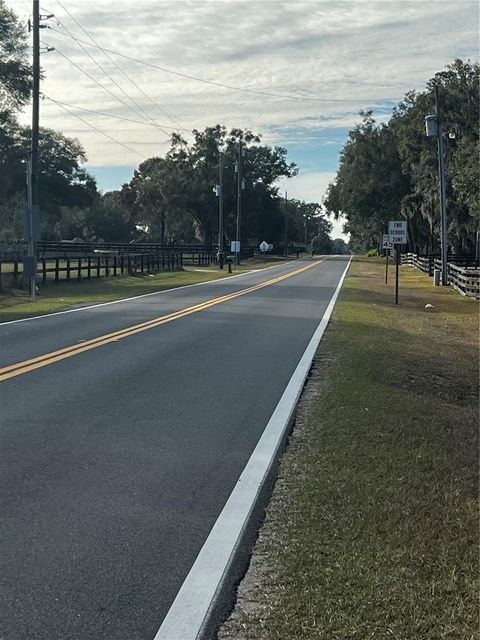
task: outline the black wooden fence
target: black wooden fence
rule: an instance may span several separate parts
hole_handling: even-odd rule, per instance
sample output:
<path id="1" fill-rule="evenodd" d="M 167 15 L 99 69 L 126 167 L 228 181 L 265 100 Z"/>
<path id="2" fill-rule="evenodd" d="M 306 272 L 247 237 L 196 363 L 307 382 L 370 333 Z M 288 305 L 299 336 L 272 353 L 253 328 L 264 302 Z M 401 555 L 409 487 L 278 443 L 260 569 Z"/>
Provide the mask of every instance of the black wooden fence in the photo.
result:
<path id="1" fill-rule="evenodd" d="M 120 255 L 125 254 L 138 254 L 189 253 L 193 252 L 198 253 L 202 253 L 206 252 L 215 253 L 219 249 L 214 245 L 192 244 L 164 244 L 149 242 L 117 243 L 76 242 L 70 241 L 39 241 L 37 244 L 37 253 L 38 257 L 47 257 L 50 255 L 67 257 L 67 255 L 74 256 L 81 256 L 85 257 L 99 252 L 102 253 L 108 252 Z"/>
<path id="2" fill-rule="evenodd" d="M 182 252 L 162 254 L 118 255 L 101 254 L 84 257 L 57 256 L 53 258 L 40 257 L 37 262 L 37 281 L 44 284 L 49 281 L 90 279 L 96 277 L 106 277 L 124 274 L 139 274 L 152 273 L 160 271 L 174 271 L 181 270 L 184 264 Z M 17 286 L 23 283 L 23 261 L 15 259 L 8 261 L 0 261 L 0 288 Z"/>
<path id="3" fill-rule="evenodd" d="M 88 243 L 63 243 L 43 241 L 38 243 L 37 274 L 37 282 L 44 284 L 48 281 L 79 280 L 83 278 L 106 277 L 127 274 L 139 274 L 163 271 L 181 270 L 185 266 L 206 266 L 217 263 L 217 248 L 200 245 L 183 245 L 174 250 L 171 245 L 163 245 L 148 243 L 123 244 L 119 243 L 100 244 Z M 23 259 L 20 253 L 4 257 L 0 256 L 0 290 L 23 285 Z M 254 247 L 245 247 L 241 249 L 240 259 L 254 258 Z"/>
<path id="4" fill-rule="evenodd" d="M 478 260 L 473 256 L 453 255 L 448 255 L 448 281 L 450 286 L 463 295 L 480 299 L 480 270 Z M 422 257 L 412 253 L 402 254 L 402 264 L 408 264 L 425 273 L 432 277 L 434 269 L 441 270 L 442 266 L 441 261 L 436 255 Z"/>

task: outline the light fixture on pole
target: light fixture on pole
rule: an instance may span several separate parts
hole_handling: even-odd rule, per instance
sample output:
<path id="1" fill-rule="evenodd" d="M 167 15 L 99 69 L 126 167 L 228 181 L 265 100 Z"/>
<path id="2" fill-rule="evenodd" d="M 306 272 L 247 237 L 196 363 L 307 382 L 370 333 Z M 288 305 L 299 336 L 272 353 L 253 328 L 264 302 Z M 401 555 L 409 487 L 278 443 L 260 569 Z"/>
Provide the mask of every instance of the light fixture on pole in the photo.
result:
<path id="1" fill-rule="evenodd" d="M 439 183 L 439 187 L 441 211 L 441 252 L 442 274 L 442 285 L 448 285 L 448 240 L 447 217 L 446 191 L 445 182 L 444 148 L 443 137 L 443 129 L 438 115 L 434 114 L 425 116 L 426 137 L 437 137 L 438 161 Z"/>

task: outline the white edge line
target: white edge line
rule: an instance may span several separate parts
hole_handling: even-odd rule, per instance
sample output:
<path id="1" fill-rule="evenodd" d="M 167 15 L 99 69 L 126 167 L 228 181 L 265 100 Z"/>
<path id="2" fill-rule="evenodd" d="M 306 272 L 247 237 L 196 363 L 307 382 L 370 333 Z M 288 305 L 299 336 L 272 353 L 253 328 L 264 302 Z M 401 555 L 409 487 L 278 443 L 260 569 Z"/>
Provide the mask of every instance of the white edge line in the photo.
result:
<path id="1" fill-rule="evenodd" d="M 254 269 L 238 274 L 222 278 L 218 278 L 207 281 L 171 288 L 139 295 L 128 298 L 123 298 L 116 300 L 87 306 L 74 309 L 69 309 L 31 317 L 2 322 L 0 323 L 0 327 L 2 326 L 41 319 L 54 316 L 78 312 L 100 307 L 126 302 L 138 299 L 167 293 L 183 289 L 216 283 L 268 270 L 282 266 L 286 264 L 292 264 L 291 263 L 283 263 L 259 269 Z"/>
<path id="2" fill-rule="evenodd" d="M 263 483 L 276 457 L 282 438 L 289 424 L 310 369 L 316 351 L 329 321 L 352 259 L 351 257 L 321 320 L 294 372 L 262 435 L 186 578 L 153 640 L 198 640 L 214 599 L 218 592 L 243 532 L 248 522 Z"/>

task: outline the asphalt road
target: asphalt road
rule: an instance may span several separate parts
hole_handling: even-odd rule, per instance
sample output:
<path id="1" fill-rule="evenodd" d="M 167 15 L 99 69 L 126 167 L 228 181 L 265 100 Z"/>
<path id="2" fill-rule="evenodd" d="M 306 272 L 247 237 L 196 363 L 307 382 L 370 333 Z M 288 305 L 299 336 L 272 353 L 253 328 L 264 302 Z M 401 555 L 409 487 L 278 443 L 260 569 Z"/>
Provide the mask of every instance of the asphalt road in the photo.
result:
<path id="1" fill-rule="evenodd" d="M 114 338 L 94 348 L 0 381 L 0 640 L 152 640 L 192 564 L 258 440 L 328 304 L 348 260 L 330 258 L 311 268 L 281 281 L 121 339 Z M 299 261 L 239 277 L 84 310 L 0 326 L 0 372 L 15 363 L 87 341 L 220 297 L 235 293 L 312 263 Z"/>

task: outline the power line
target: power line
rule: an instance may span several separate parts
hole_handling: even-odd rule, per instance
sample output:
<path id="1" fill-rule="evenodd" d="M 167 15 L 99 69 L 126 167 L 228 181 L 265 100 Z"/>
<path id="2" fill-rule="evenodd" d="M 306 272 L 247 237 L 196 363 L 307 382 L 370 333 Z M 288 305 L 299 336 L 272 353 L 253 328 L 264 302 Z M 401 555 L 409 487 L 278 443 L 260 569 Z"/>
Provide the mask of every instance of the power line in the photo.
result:
<path id="1" fill-rule="evenodd" d="M 58 17 L 56 17 L 57 22 L 60 24 L 67 33 L 82 49 L 90 59 L 94 62 L 113 84 L 115 84 L 122 93 L 135 107 L 140 117 L 142 117 L 142 114 L 159 128 L 161 128 L 146 110 L 123 89 L 123 88 L 111 75 L 88 51 L 82 43 L 76 39 L 76 37 Z M 88 37 L 93 39 L 73 15 L 59 2 L 58 3 L 62 8 Z M 113 62 L 105 52 L 104 55 L 125 75 L 126 75 L 118 64 L 113 59 Z M 128 79 L 134 84 L 127 75 L 127 79 Z M 163 133 L 167 133 L 164 130 Z"/>
<path id="2" fill-rule="evenodd" d="M 144 120 L 136 120 L 132 118 L 128 118 L 111 114 L 104 112 L 66 103 L 52 98 L 44 94 L 41 94 L 44 98 L 54 103 L 82 111 L 106 117 L 124 121 L 147 126 L 155 127 L 155 124 L 148 122 Z M 163 124 L 159 126 L 171 129 L 175 131 L 177 129 L 167 125 Z M 189 130 L 185 129 L 180 130 L 189 132 Z"/>
<path id="3" fill-rule="evenodd" d="M 137 120 L 100 111 L 64 102 L 50 97 L 45 94 L 41 94 L 43 98 L 55 104 L 77 110 L 105 117 L 137 124 L 154 127 L 152 123 L 141 120 Z M 288 134 L 284 136 L 280 135 L 277 136 L 265 134 L 259 134 L 261 139 L 259 144 L 266 140 L 278 141 L 280 143 L 287 143 L 299 141 L 306 142 L 314 142 L 320 139 L 326 139 L 339 144 L 344 140 L 334 140 L 331 134 L 326 133 L 325 135 L 313 135 L 303 136 L 299 138 L 295 138 Z M 163 123 L 161 126 L 172 129 L 172 131 L 178 130 Z M 180 130 L 191 134 L 190 130 L 184 128 Z M 169 139 L 158 143 L 163 144 L 168 143 Z M 155 141 L 149 144 L 156 144 Z"/>
<path id="4" fill-rule="evenodd" d="M 137 120 L 100 111 L 91 109 L 54 99 L 42 93 L 42 97 L 56 104 L 65 106 L 70 108 L 105 117 L 147 126 L 154 126 L 152 123 L 141 120 Z M 343 140 L 333 140 L 334 135 L 326 133 L 324 135 L 318 134 L 314 136 L 314 132 L 309 135 L 295 138 L 290 134 L 281 135 L 259 134 L 261 138 L 261 142 L 264 140 L 280 140 L 293 141 L 297 140 L 304 141 L 313 141 L 321 138 L 325 138 L 336 142 L 340 142 Z M 160 126 L 176 131 L 177 129 L 163 123 Z M 181 131 L 191 133 L 190 129 L 182 128 Z"/>
<path id="5" fill-rule="evenodd" d="M 117 144 L 123 147 L 129 151 L 139 156 L 145 161 L 146 157 L 132 148 L 116 139 L 109 134 L 99 129 L 94 125 L 93 125 L 80 116 L 61 104 L 58 104 L 64 111 L 75 117 L 94 130 L 112 141 Z"/>
<path id="6" fill-rule="evenodd" d="M 150 116 L 141 106 L 137 104 L 135 100 L 129 96 L 123 88 L 111 75 L 89 52 L 81 42 L 76 42 L 79 46 L 101 71 L 121 92 L 133 104 L 136 109 L 135 110 L 138 116 L 143 117 L 142 113 L 156 125 L 156 124 Z M 69 35 L 72 39 L 76 38 L 64 23 L 56 17 L 58 22 Z M 123 104 L 133 111 L 133 109 L 122 100 Z"/>
<path id="7" fill-rule="evenodd" d="M 131 111 L 137 116 L 140 114 L 135 110 L 127 103 L 121 98 L 114 93 L 107 87 L 90 74 L 84 69 L 78 65 L 65 54 L 57 48 L 53 48 L 55 52 L 65 59 L 88 78 L 97 85 L 105 91 L 116 100 L 126 107 Z M 168 133 L 162 129 L 153 121 L 154 126 L 159 130 L 166 135 L 168 135 Z M 51 45 L 44 41 L 42 41 L 42 44 L 50 47 Z"/>
<path id="8" fill-rule="evenodd" d="M 111 56 L 107 51 L 102 49 L 98 43 L 93 37 L 67 9 L 59 0 L 57 0 L 57 4 L 62 8 L 86 35 L 96 47 L 103 51 L 105 56 L 127 79 L 138 90 L 162 113 L 170 119 L 182 130 L 183 125 L 157 103 L 151 97 L 148 93 L 144 91 L 142 87 L 137 84 L 126 72 Z"/>
<path id="9" fill-rule="evenodd" d="M 283 94 L 270 92 L 242 87 L 205 79 L 172 70 L 152 63 L 146 62 L 128 55 L 87 42 L 77 38 L 72 38 L 77 41 L 88 46 L 95 47 L 103 51 L 142 65 L 162 71 L 166 73 L 187 79 L 239 92 L 266 96 L 275 98 L 308 101 L 313 101 L 325 103 L 356 103 L 367 100 L 362 98 L 353 99 L 331 98 L 324 98 L 308 96 L 303 96 L 291 94 Z M 66 37 L 72 37 L 62 32 L 50 26 L 51 30 Z M 385 98 L 381 101 L 390 101 L 395 99 Z M 368 102 L 372 102 L 372 98 L 368 98 Z"/>

